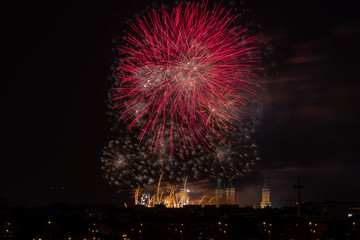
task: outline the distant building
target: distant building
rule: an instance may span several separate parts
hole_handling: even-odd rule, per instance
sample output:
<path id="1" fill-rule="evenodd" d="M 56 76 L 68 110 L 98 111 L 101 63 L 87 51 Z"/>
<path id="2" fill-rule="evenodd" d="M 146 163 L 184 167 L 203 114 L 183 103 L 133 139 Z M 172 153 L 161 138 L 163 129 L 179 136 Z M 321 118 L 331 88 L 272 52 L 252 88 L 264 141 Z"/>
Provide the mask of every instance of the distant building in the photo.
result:
<path id="1" fill-rule="evenodd" d="M 234 205 L 236 204 L 235 195 L 235 189 L 232 182 L 231 177 L 225 189 L 225 181 L 223 185 L 223 181 L 219 178 L 217 180 L 217 186 L 215 189 L 215 202 L 216 206 L 225 205 L 223 204 L 230 205 Z"/>
<path id="2" fill-rule="evenodd" d="M 226 200 L 225 204 L 234 205 L 235 203 L 235 189 L 232 182 L 231 178 L 230 177 L 228 185 L 225 190 Z"/>
<path id="3" fill-rule="evenodd" d="M 224 190 L 222 185 L 222 181 L 219 177 L 217 180 L 217 185 L 215 189 L 215 203 L 217 207 L 218 207 L 224 203 Z"/>
<path id="4" fill-rule="evenodd" d="M 267 207 L 271 207 L 270 194 L 270 190 L 268 186 L 267 179 L 267 173 L 265 173 L 264 185 L 262 189 L 262 200 L 260 204 L 260 207 L 263 208 Z"/>

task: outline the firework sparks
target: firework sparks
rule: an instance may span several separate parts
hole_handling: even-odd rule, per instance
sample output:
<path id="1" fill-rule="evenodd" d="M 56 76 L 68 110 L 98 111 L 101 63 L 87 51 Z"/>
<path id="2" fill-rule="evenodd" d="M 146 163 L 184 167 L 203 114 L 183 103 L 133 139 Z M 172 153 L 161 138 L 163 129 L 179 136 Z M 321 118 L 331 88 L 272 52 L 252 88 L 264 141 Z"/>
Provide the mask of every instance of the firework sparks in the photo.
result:
<path id="1" fill-rule="evenodd" d="M 249 80 L 257 77 L 249 70 L 253 63 L 259 60 L 252 55 L 256 52 L 256 37 L 247 35 L 247 29 L 233 26 L 234 17 L 219 6 L 207 11 L 207 5 L 190 3 L 184 6 L 180 4 L 170 12 L 163 9 L 161 13 L 151 12 L 145 17 L 137 19 L 137 23 L 130 25 L 135 32 L 124 38 L 128 44 L 119 49 L 125 56 L 117 70 L 120 81 L 119 87 L 114 89 L 118 92 L 112 97 L 115 104 L 114 108 L 121 112 L 118 120 L 128 124 L 128 129 L 137 128 L 141 130 L 139 140 L 143 141 L 145 135 L 149 135 L 152 139 L 151 149 L 158 151 L 165 147 L 172 155 L 175 150 L 188 155 L 199 144 L 209 150 L 211 143 L 218 139 L 222 140 L 225 132 L 234 131 L 236 123 L 240 121 L 239 106 L 244 105 L 246 101 L 245 94 L 252 93 L 253 83 Z M 163 146 L 165 141 L 167 146 Z"/>
<path id="2" fill-rule="evenodd" d="M 185 180 L 182 189 L 178 190 L 177 186 L 173 186 L 161 187 L 162 176 L 161 175 L 157 186 L 156 193 L 152 196 L 147 192 L 143 193 L 139 198 L 141 191 L 140 187 L 137 188 L 134 193 L 135 205 L 142 205 L 148 207 L 153 207 L 157 205 L 163 205 L 167 208 L 181 208 L 186 205 L 214 205 L 214 197 L 209 198 L 207 195 L 202 195 L 200 199 L 190 200 L 189 194 L 190 190 L 187 186 L 187 180 Z"/>
<path id="3" fill-rule="evenodd" d="M 125 43 L 117 49 L 120 54 L 112 76 L 113 84 L 108 101 L 111 119 L 115 120 L 112 129 L 117 135 L 103 151 L 102 164 L 105 179 L 111 184 L 122 189 L 131 188 L 156 186 L 156 179 L 161 175 L 164 181 L 176 185 L 184 183 L 185 179 L 194 180 L 225 178 L 236 179 L 248 174 L 259 159 L 252 136 L 258 120 L 259 103 L 255 97 L 257 76 L 253 71 L 259 58 L 257 37 L 249 33 L 247 29 L 236 25 L 235 18 L 230 11 L 226 11 L 219 6 L 212 9 L 205 4 L 188 4 L 175 6 L 172 10 L 152 11 L 132 24 L 133 33 L 129 34 L 123 39 Z M 157 204 L 165 199 L 175 205 L 181 199 L 175 190 L 165 192 L 158 192 L 151 196 L 146 193 L 136 196 Z M 202 203 L 207 201 L 200 198 L 195 201 Z"/>
<path id="4" fill-rule="evenodd" d="M 204 179 L 209 177 L 213 179 L 228 177 L 235 179 L 239 178 L 250 173 L 252 169 L 260 159 L 257 155 L 256 146 L 246 133 L 242 132 L 231 137 L 227 136 L 224 140 L 224 146 L 218 146 L 212 145 L 213 150 L 209 152 L 202 149 L 196 152 L 192 152 L 191 157 L 184 159 L 179 156 L 160 155 L 156 153 L 148 154 L 151 142 L 141 144 L 137 143 L 135 134 L 131 137 L 119 138 L 116 140 L 110 141 L 109 145 L 104 148 L 102 160 L 102 169 L 105 177 L 111 185 L 118 187 L 128 187 L 135 188 L 139 186 L 148 186 L 156 184 L 156 180 L 159 175 L 163 175 L 166 181 L 172 182 L 183 183 L 185 179 L 196 180 Z"/>

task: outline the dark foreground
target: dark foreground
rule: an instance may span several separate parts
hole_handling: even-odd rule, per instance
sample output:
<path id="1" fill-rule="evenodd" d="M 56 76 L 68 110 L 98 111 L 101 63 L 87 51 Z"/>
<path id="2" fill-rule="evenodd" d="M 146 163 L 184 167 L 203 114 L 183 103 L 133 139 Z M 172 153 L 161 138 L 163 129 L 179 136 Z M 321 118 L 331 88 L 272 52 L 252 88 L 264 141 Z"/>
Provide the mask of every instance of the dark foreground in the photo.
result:
<path id="1" fill-rule="evenodd" d="M 310 203 L 304 204 L 301 217 L 297 217 L 296 208 L 266 209 L 241 208 L 237 206 L 225 205 L 218 208 L 214 206 L 204 206 L 190 205 L 180 209 L 167 209 L 162 206 L 157 206 L 153 208 L 145 208 L 141 206 L 136 206 L 127 208 L 108 205 L 87 205 L 75 206 L 64 204 L 51 205 L 45 208 L 0 208 L 0 239 L 92 239 L 181 239 L 313 239 L 360 239 L 360 204 L 326 202 L 328 203 Z"/>

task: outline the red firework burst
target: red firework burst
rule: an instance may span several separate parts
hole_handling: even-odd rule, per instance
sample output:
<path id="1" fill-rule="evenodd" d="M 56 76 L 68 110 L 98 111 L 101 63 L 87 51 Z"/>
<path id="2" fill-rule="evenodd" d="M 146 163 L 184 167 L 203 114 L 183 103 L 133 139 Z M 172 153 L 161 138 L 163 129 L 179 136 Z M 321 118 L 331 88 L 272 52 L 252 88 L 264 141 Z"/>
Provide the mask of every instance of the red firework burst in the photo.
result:
<path id="1" fill-rule="evenodd" d="M 124 38 L 129 44 L 119 49 L 125 56 L 121 61 L 118 74 L 122 83 L 113 99 L 122 101 L 113 107 L 121 111 L 121 120 L 128 123 L 130 129 L 136 126 L 141 128 L 140 142 L 146 134 L 152 135 L 154 149 L 160 149 L 164 142 L 168 142 L 171 154 L 174 150 L 175 143 L 182 152 L 195 144 L 204 146 L 208 148 L 210 143 L 217 139 L 222 139 L 221 132 L 233 130 L 232 124 L 239 120 L 239 105 L 245 105 L 244 93 L 252 92 L 253 84 L 246 79 L 257 77 L 250 70 L 251 65 L 259 60 L 252 56 L 256 51 L 256 36 L 248 36 L 247 29 L 233 25 L 235 17 L 218 6 L 211 10 L 207 10 L 206 4 L 188 4 L 184 6 L 181 4 L 168 13 L 164 8 L 160 14 L 154 10 L 142 18 L 138 18 L 137 23 L 130 25 L 135 32 Z"/>

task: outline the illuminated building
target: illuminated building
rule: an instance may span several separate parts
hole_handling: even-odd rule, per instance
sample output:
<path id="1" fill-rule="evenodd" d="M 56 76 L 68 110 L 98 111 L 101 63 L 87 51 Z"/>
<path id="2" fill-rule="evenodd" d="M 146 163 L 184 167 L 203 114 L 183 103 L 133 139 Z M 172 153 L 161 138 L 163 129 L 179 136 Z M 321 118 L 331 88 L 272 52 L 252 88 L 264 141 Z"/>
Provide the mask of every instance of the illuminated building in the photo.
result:
<path id="1" fill-rule="evenodd" d="M 262 200 L 260 204 L 260 207 L 263 208 L 267 207 L 271 207 L 270 194 L 270 189 L 268 188 L 267 177 L 267 173 L 265 173 L 264 185 L 262 189 Z"/>
<path id="2" fill-rule="evenodd" d="M 224 202 L 224 190 L 222 185 L 222 181 L 219 177 L 217 180 L 217 186 L 215 190 L 215 203 L 218 208 L 221 204 L 225 203 Z"/>
<path id="3" fill-rule="evenodd" d="M 235 199 L 235 189 L 232 182 L 231 177 L 226 188 L 224 186 L 222 183 L 222 181 L 219 177 L 217 181 L 217 186 L 215 189 L 215 203 L 218 208 L 221 205 L 227 204 L 228 205 L 234 205 L 236 204 Z"/>
<path id="4" fill-rule="evenodd" d="M 231 177 L 229 180 L 229 183 L 225 190 L 226 200 L 226 202 L 224 203 L 232 205 L 235 204 L 235 189 L 232 183 Z"/>

